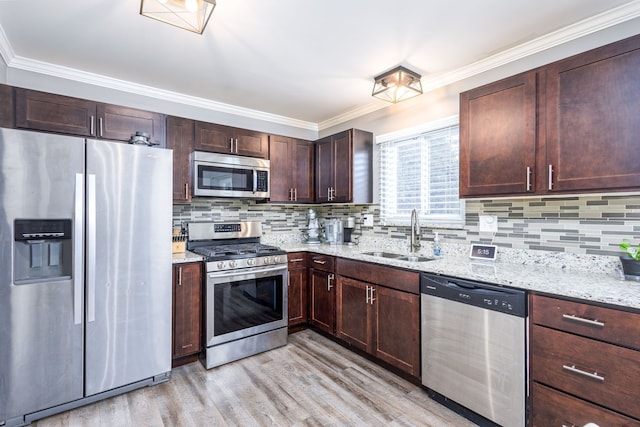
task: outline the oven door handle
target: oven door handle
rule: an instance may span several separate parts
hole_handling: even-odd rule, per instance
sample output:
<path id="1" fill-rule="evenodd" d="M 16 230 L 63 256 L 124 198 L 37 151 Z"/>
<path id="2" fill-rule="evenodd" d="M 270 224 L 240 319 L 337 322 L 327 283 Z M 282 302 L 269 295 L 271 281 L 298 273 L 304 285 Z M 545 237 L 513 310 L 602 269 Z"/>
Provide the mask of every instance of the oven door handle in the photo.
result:
<path id="1" fill-rule="evenodd" d="M 287 264 L 282 264 L 278 265 L 265 267 L 256 267 L 237 270 L 229 270 L 217 272 L 213 272 L 207 273 L 207 277 L 214 279 L 224 277 L 222 278 L 227 278 L 239 275 L 245 276 L 246 275 L 261 275 L 266 273 L 279 272 L 284 272 L 288 271 Z"/>

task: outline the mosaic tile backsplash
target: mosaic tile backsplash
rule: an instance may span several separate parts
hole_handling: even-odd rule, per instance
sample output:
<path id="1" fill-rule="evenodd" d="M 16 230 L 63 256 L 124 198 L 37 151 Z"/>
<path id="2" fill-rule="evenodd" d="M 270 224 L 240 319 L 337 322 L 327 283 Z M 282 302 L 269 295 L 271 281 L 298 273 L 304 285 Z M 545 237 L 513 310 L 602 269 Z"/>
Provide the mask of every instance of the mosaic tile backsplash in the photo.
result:
<path id="1" fill-rule="evenodd" d="M 422 228 L 423 240 L 433 241 L 433 231 L 438 231 L 442 242 L 453 244 L 490 243 L 506 248 L 600 255 L 622 255 L 618 245 L 624 238 L 640 244 L 640 195 L 606 195 L 602 196 L 581 196 L 557 198 L 542 198 L 479 200 L 466 200 L 466 225 L 461 229 Z M 231 199 L 212 199 L 202 198 L 185 205 L 174 205 L 173 214 L 174 226 L 179 226 L 188 221 L 221 221 L 258 220 L 263 221 L 263 234 L 278 233 L 301 234 L 305 226 L 307 209 L 313 207 L 320 218 L 353 216 L 357 219 L 354 235 L 407 240 L 409 235 L 409 227 L 381 225 L 378 205 L 283 205 Z M 498 217 L 498 232 L 494 233 L 479 232 L 479 215 L 494 215 Z M 362 216 L 371 213 L 374 218 L 374 227 L 363 227 Z"/>

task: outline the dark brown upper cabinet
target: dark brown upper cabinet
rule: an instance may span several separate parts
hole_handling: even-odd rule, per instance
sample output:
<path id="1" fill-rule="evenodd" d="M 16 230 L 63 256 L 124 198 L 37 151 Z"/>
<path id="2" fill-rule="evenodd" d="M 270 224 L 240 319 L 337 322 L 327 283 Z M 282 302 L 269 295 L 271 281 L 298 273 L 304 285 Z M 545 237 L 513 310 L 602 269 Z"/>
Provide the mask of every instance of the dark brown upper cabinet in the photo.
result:
<path id="1" fill-rule="evenodd" d="M 168 148 L 173 150 L 173 201 L 176 203 L 187 203 L 191 201 L 193 185 L 192 180 L 192 167 L 190 157 L 193 150 L 194 130 L 194 120 L 170 116 L 168 116 L 166 126 L 166 143 Z"/>
<path id="2" fill-rule="evenodd" d="M 1 84 L 0 85 L 0 127 L 9 128 L 14 127 L 14 98 L 13 87 Z"/>
<path id="3" fill-rule="evenodd" d="M 271 185 L 270 194 L 270 202 L 289 202 L 306 203 L 313 202 L 313 163 L 314 147 L 312 142 L 287 137 L 271 135 L 269 142 L 269 153 L 271 176 L 270 181 Z"/>
<path id="4" fill-rule="evenodd" d="M 460 101 L 460 196 L 519 194 L 534 193 L 535 149 L 536 141 L 535 137 L 537 72 L 533 71 L 505 79 L 461 94 Z"/>
<path id="5" fill-rule="evenodd" d="M 323 203 L 371 203 L 373 199 L 373 178 L 372 171 L 373 137 L 372 133 L 355 129 L 351 129 L 318 140 L 315 144 L 316 161 L 315 172 L 316 191 L 315 192 L 316 202 Z"/>
<path id="6" fill-rule="evenodd" d="M 195 124 L 195 140 L 194 149 L 200 151 L 205 151 L 260 158 L 268 158 L 269 154 L 269 139 L 267 134 L 261 132 L 198 121 Z"/>
<path id="7" fill-rule="evenodd" d="M 145 132 L 149 134 L 152 142 L 162 147 L 165 147 L 165 118 L 163 114 L 114 105 L 98 103 L 92 101 L 20 88 L 15 88 L 15 115 L 16 127 L 26 129 L 67 134 L 78 136 L 99 138 L 123 141 L 127 141 L 137 132 Z"/>
<path id="8" fill-rule="evenodd" d="M 471 197 L 568 194 L 599 192 L 632 191 L 640 188 L 640 166 L 636 153 L 640 131 L 640 79 L 637 71 L 640 66 L 640 35 L 639 35 L 552 63 L 541 68 L 462 93 L 460 97 L 460 197 Z"/>

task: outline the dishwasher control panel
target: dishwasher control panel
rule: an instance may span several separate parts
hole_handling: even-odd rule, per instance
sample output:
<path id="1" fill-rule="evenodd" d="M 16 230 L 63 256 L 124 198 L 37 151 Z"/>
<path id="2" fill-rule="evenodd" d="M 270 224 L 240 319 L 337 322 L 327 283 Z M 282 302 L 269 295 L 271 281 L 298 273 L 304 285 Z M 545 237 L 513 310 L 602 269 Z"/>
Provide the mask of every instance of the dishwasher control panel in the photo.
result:
<path id="1" fill-rule="evenodd" d="M 494 311 L 497 311 L 521 317 L 526 317 L 527 313 L 527 304 L 526 291 L 515 289 L 505 288 L 501 286 L 472 281 L 452 277 L 421 273 L 421 293 L 426 294 L 483 308 Z"/>

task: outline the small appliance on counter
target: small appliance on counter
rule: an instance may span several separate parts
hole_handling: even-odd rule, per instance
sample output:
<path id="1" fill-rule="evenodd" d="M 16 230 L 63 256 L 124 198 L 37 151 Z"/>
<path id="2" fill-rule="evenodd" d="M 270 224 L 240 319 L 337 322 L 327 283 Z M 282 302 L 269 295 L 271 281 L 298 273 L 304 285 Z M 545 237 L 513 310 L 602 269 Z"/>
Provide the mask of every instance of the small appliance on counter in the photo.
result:
<path id="1" fill-rule="evenodd" d="M 346 244 L 355 243 L 352 238 L 352 234 L 355 227 L 355 217 L 347 217 L 347 218 L 343 220 L 343 242 Z"/>
<path id="2" fill-rule="evenodd" d="M 308 218 L 307 228 L 302 231 L 305 238 L 305 243 L 310 244 L 317 244 L 321 243 L 320 241 L 319 234 L 320 228 L 318 224 L 318 220 L 314 209 L 310 208 L 307 212 L 307 220 Z"/>
<path id="3" fill-rule="evenodd" d="M 324 230 L 325 238 L 325 242 L 331 244 L 343 244 L 344 242 L 343 232 L 344 232 L 342 220 L 338 218 L 331 218 L 325 220 Z"/>

